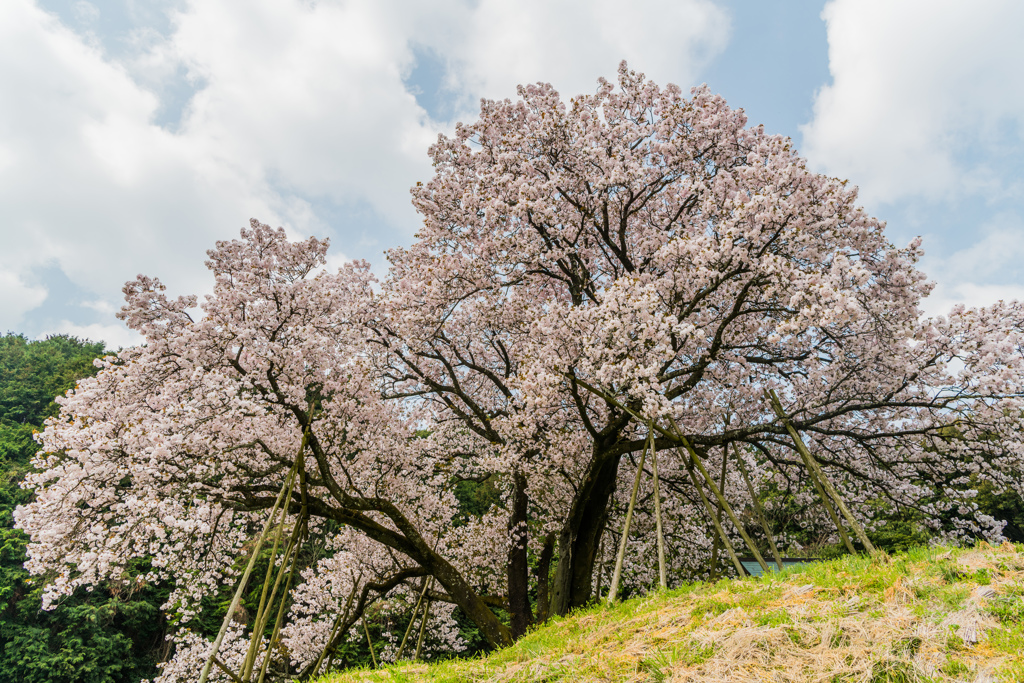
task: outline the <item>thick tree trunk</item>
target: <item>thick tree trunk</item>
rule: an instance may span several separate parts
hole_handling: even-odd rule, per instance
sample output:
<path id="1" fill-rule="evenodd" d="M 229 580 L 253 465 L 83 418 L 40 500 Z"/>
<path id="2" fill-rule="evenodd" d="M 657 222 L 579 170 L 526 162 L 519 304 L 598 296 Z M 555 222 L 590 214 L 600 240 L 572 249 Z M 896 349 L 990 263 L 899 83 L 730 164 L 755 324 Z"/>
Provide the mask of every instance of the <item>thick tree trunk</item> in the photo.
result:
<path id="1" fill-rule="evenodd" d="M 507 647 L 514 642 L 511 632 L 495 615 L 491 609 L 468 584 L 459 572 L 440 556 L 434 555 L 433 560 L 427 564 L 435 578 L 442 586 L 455 603 L 478 628 L 491 646 L 495 648 Z"/>
<path id="2" fill-rule="evenodd" d="M 595 443 L 590 465 L 582 483 L 577 492 L 559 537 L 559 557 L 553 585 L 551 610 L 553 614 L 566 615 L 570 610 L 587 605 L 591 599 L 593 570 L 601 533 L 607 523 L 609 502 L 615 491 L 618 468 L 621 456 L 607 456 L 600 444 Z"/>
<path id="3" fill-rule="evenodd" d="M 553 556 L 555 537 L 554 532 L 549 532 L 545 537 L 544 544 L 539 558 L 537 570 L 537 609 L 536 620 L 540 623 L 546 622 L 550 615 L 550 567 Z"/>
<path id="4" fill-rule="evenodd" d="M 527 546 L 527 514 L 528 502 L 526 477 L 517 472 L 513 477 L 513 487 L 508 528 L 510 545 L 508 552 L 507 575 L 507 592 L 510 614 L 510 626 L 513 639 L 517 639 L 526 633 L 533 621 L 533 616 L 529 596 L 529 568 Z"/>
<path id="5" fill-rule="evenodd" d="M 362 505 L 363 509 L 383 512 L 392 520 L 399 531 L 389 529 L 364 515 L 362 510 L 336 508 L 318 516 L 329 517 L 359 530 L 372 539 L 397 550 L 419 564 L 440 583 L 452 600 L 480 630 L 482 635 L 493 648 L 507 647 L 514 642 L 510 630 L 500 621 L 492 610 L 455 567 L 431 548 L 415 528 L 392 503 L 374 499 L 372 504 Z M 315 499 L 310 501 L 310 509 L 315 513 L 323 512 L 327 507 Z"/>

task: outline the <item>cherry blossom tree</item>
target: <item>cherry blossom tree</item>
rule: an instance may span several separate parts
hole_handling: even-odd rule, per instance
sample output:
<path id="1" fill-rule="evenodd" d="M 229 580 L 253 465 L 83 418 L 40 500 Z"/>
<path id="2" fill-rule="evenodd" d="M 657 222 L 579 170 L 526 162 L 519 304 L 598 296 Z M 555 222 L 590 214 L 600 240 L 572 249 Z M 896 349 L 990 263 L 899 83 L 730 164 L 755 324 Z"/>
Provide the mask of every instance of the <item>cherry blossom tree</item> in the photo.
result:
<path id="1" fill-rule="evenodd" d="M 993 521 L 970 516 L 971 487 L 960 466 L 1004 489 L 1020 484 L 1021 308 L 1014 303 L 979 311 L 955 310 L 948 319 L 922 320 L 918 302 L 932 287 L 917 269 L 919 241 L 898 249 L 885 240 L 882 223 L 866 214 L 845 182 L 810 172 L 788 139 L 746 126 L 746 117 L 702 86 L 687 99 L 674 85 L 662 89 L 622 65 L 617 89 L 603 79 L 596 93 L 565 101 L 547 84 L 519 88 L 519 101 L 483 101 L 480 119 L 431 147 L 436 176 L 413 190 L 414 203 L 425 219 L 416 245 L 392 253 L 393 273 L 386 285 L 393 314 L 379 334 L 390 351 L 392 379 L 412 385 L 394 393 L 426 395 L 467 428 L 507 449 L 506 471 L 519 473 L 516 496 L 547 495 L 559 475 L 567 482 L 559 507 L 534 510 L 546 525 L 559 527 L 552 610 L 561 614 L 592 599 L 594 561 L 621 476 L 622 457 L 643 450 L 645 420 L 658 431 L 657 450 L 693 445 L 686 463 L 732 444 L 747 444 L 778 479 L 808 481 L 794 441 L 764 393 L 772 389 L 780 396 L 791 427 L 805 434 L 842 496 L 856 503 L 878 498 L 932 515 L 955 508 L 967 528 Z M 522 579 L 522 563 L 509 557 L 509 589 Z M 963 438 L 947 438 L 954 423 Z M 531 506 L 523 500 L 517 525 Z"/>
<path id="2" fill-rule="evenodd" d="M 326 243 L 314 239 L 291 243 L 283 232 L 254 222 L 239 241 L 219 243 L 207 262 L 216 279 L 214 291 L 199 307 L 202 315 L 194 317 L 196 297 L 167 298 L 159 281 L 143 277 L 125 286 L 124 320 L 146 337 L 146 344 L 105 359 L 97 378 L 82 381 L 41 436 L 44 448 L 26 484 L 36 489 L 36 500 L 18 510 L 18 522 L 33 538 L 28 569 L 52 576 L 46 599 L 49 604 L 78 587 L 121 578 L 132 558 L 149 557 L 153 568 L 145 580 L 170 580 L 176 588 L 168 604 L 187 624 L 204 597 L 235 577 L 234 562 L 266 520 L 290 472 L 298 472 L 277 529 L 296 527 L 303 537 L 320 534 L 337 547 L 336 534 L 355 529 L 373 545 L 347 548 L 346 568 L 363 577 L 352 620 L 377 598 L 428 574 L 496 646 L 511 642 L 508 632 L 487 603 L 487 592 L 501 591 L 493 577 L 504 543 L 490 516 L 451 531 L 457 508 L 448 480 L 463 469 L 456 454 L 479 448 L 471 436 L 438 426 L 425 435 L 416 431 L 430 424 L 429 406 L 383 400 L 365 339 L 367 320 L 378 313 L 367 264 L 354 262 L 335 274 L 323 271 Z M 336 637 L 344 638 L 352 624 L 343 624 Z"/>
<path id="3" fill-rule="evenodd" d="M 169 607 L 182 617 L 178 653 L 164 680 L 187 679 L 216 649 L 185 629 L 203 597 L 238 579 L 234 559 L 252 552 L 254 537 L 316 539 L 331 552 L 302 568 L 291 549 L 279 635 L 252 657 L 255 627 L 224 629 L 224 668 L 258 669 L 271 656 L 288 675 L 311 676 L 324 668 L 367 611 L 406 613 L 424 595 L 446 648 L 461 647 L 450 622 L 457 607 L 495 647 L 509 644 L 534 621 L 584 605 L 620 576 L 631 591 L 705 573 L 714 543 L 755 545 L 732 508 L 758 511 L 760 486 L 790 491 L 812 524 L 831 525 L 852 550 L 879 505 L 909 508 L 948 524 L 946 534 L 999 534 L 999 522 L 977 514 L 971 497 L 982 482 L 1004 491 L 1021 485 L 1022 309 L 1016 302 L 924 320 L 918 304 L 931 288 L 916 267 L 921 245 L 894 248 L 843 181 L 810 172 L 787 139 L 767 134 L 706 89 L 660 88 L 622 65 L 616 85 L 602 80 L 596 92 L 565 102 L 549 84 L 521 87 L 518 101 L 484 101 L 479 119 L 431 147 L 436 176 L 412 191 L 424 224 L 413 246 L 390 252 L 391 272 L 378 285 L 365 262 L 325 271 L 326 241 L 298 241 L 259 223 L 209 253 L 216 288 L 201 305 L 195 297 L 167 298 L 159 281 L 143 277 L 127 285 L 123 318 L 147 343 L 104 361 L 98 377 L 79 383 L 41 437 L 45 449 L 28 481 L 37 499 L 18 511 L 18 524 L 32 535 L 29 569 L 50 578 L 48 600 L 122 574 L 133 557 L 151 558 L 150 579 L 175 583 Z M 460 480 L 494 487 L 500 498 L 483 514 L 464 520 L 452 488 Z M 398 657 L 402 638 L 391 632 L 383 656 Z M 664 580 L 650 558 L 660 550 L 667 560 Z"/>

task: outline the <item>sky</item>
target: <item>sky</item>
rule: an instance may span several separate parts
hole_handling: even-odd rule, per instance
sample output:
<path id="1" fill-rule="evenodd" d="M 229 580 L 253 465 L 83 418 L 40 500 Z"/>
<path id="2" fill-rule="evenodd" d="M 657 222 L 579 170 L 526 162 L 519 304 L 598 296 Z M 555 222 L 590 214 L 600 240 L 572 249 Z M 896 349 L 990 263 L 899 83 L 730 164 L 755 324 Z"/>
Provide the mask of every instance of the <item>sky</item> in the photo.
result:
<path id="1" fill-rule="evenodd" d="M 690 87 L 704 82 L 768 131 L 790 136 L 813 170 L 851 180 L 869 212 L 887 222 L 887 237 L 899 247 L 922 235 L 926 252 L 921 267 L 937 285 L 923 308 L 939 315 L 956 303 L 981 305 L 1024 296 L 1024 45 L 1024 4 L 1016 0 L 584 0 L 1 0 L 0 5 L 0 329 L 38 338 L 59 332 L 106 342 L 111 349 L 140 341 L 116 319 L 123 283 L 141 273 L 161 278 L 172 295 L 207 292 L 213 284 L 202 262 L 215 241 L 235 238 L 250 218 L 285 227 L 294 238 L 315 235 L 331 239 L 330 266 L 361 257 L 385 272 L 384 250 L 413 242 L 418 223 L 407 189 L 432 175 L 426 148 L 459 121 L 474 121 L 481 98 L 514 98 L 517 83 L 551 82 L 564 97 L 595 90 L 598 77 L 613 79 L 620 60 L 658 82 Z"/>

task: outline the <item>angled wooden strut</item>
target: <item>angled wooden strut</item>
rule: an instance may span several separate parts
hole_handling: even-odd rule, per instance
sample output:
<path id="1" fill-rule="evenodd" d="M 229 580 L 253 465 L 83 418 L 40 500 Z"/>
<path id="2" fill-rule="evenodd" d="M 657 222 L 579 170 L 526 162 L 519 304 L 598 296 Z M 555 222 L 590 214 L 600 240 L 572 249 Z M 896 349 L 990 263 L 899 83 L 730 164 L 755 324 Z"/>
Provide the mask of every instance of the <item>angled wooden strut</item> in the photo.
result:
<path id="1" fill-rule="evenodd" d="M 423 586 L 418 599 L 415 605 L 410 621 L 397 652 L 395 657 L 395 661 L 399 661 L 403 653 L 417 616 L 419 612 L 420 606 L 429 587 L 432 582 L 432 577 L 424 577 Z"/>
<path id="2" fill-rule="evenodd" d="M 873 557 L 879 554 L 867 536 L 863 528 L 853 515 L 837 491 L 811 453 L 783 409 L 781 402 L 773 389 L 764 391 L 774 411 L 789 433 L 824 503 L 847 546 L 852 555 L 855 551 L 838 518 L 828 502 L 830 497 L 869 554 Z"/>
<path id="3" fill-rule="evenodd" d="M 667 589 L 667 570 L 665 556 L 665 548 L 661 507 L 657 451 L 653 434 L 652 422 L 648 422 L 648 439 L 652 460 L 653 491 L 656 520 L 657 543 L 660 589 Z"/>
<path id="4" fill-rule="evenodd" d="M 775 541 L 763 507 L 753 487 L 751 479 L 745 465 L 737 443 L 733 442 L 734 449 L 738 467 L 745 482 L 749 494 L 751 498 L 760 523 L 768 541 L 773 558 L 779 570 L 783 570 L 783 562 Z"/>
<path id="5" fill-rule="evenodd" d="M 720 490 L 715 483 L 713 477 L 709 474 L 700 457 L 688 439 L 684 436 L 673 418 L 669 418 L 678 439 L 683 443 L 690 455 L 691 460 L 696 466 L 720 505 L 742 538 L 761 567 L 763 572 L 768 572 L 769 568 L 757 548 Z M 715 528 L 721 528 L 719 524 Z"/>
<path id="6" fill-rule="evenodd" d="M 675 422 L 670 418 L 674 432 L 653 422 L 653 429 L 662 434 L 674 443 L 684 462 L 688 460 L 702 470 L 702 474 L 719 501 L 736 525 L 739 532 L 764 571 L 768 571 L 767 565 L 743 528 L 738 522 L 735 515 L 710 476 L 706 474 L 706 470 L 687 439 L 682 434 Z M 606 392 L 575 376 L 566 374 L 567 377 L 595 395 L 601 398 L 639 420 L 646 421 L 634 411 L 624 405 Z M 717 522 L 715 528 L 727 549 L 740 575 L 745 571 L 723 529 Z M 687 470 L 713 522 L 716 522 L 714 511 L 695 476 L 692 467 Z M 686 457 L 679 445 L 681 442 L 690 452 L 690 458 Z"/>
<path id="7" fill-rule="evenodd" d="M 619 585 L 631 521 L 647 451 L 645 444 L 635 476 L 624 522 L 622 535 L 614 569 L 608 600 L 609 605 L 613 605 L 616 599 Z"/>
<path id="8" fill-rule="evenodd" d="M 280 490 L 270 514 L 253 549 L 248 563 L 238 584 L 227 613 L 212 647 L 199 679 L 199 683 L 205 683 L 213 666 L 218 654 L 229 624 L 240 604 L 242 595 L 250 577 L 261 549 L 284 501 L 291 496 L 293 490 L 299 463 L 301 458 L 297 457 L 286 480 Z M 306 429 L 298 453 L 304 452 L 308 442 L 309 433 Z"/>

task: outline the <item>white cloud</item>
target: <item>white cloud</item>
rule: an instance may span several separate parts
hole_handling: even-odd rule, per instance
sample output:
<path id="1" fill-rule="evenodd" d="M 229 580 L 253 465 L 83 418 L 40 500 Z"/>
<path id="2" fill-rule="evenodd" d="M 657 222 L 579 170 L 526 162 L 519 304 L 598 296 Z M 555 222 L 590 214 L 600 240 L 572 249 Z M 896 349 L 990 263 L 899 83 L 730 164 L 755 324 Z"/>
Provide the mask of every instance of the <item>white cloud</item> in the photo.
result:
<path id="1" fill-rule="evenodd" d="M 0 142 L 5 162 L 0 168 L 0 203 L 5 209 L 0 270 L 19 278 L 51 261 L 78 285 L 116 300 L 121 284 L 141 271 L 162 275 L 179 287 L 195 287 L 201 278 L 203 251 L 216 237 L 231 235 L 250 213 L 274 216 L 260 188 L 229 168 L 206 163 L 206 153 L 149 122 L 159 102 L 153 94 L 139 87 L 122 66 L 106 61 L 98 49 L 25 0 L 0 3 Z M 16 321 L 2 320 L 9 327 Z"/>
<path id="2" fill-rule="evenodd" d="M 946 314 L 954 304 L 960 303 L 973 307 L 990 305 L 1000 300 L 1024 300 L 1024 222 L 1016 214 L 1002 214 L 994 217 L 979 229 L 979 239 L 969 246 L 944 257 L 925 257 L 921 267 L 926 273 L 938 275 L 936 287 L 922 305 L 928 315 Z"/>
<path id="3" fill-rule="evenodd" d="M 100 11 L 98 7 L 92 3 L 85 0 L 76 0 L 72 7 L 72 13 L 79 22 L 88 23 L 96 22 L 100 15 Z"/>
<path id="4" fill-rule="evenodd" d="M 43 303 L 48 293 L 44 287 L 28 285 L 14 272 L 0 270 L 0 326 L 3 322 L 20 319 L 21 315 Z M 0 329 L 0 334 L 13 329 L 8 325 L 6 329 Z"/>
<path id="5" fill-rule="evenodd" d="M 829 64 L 834 83 L 821 88 L 815 103 L 813 120 L 803 128 L 804 151 L 814 166 L 829 173 L 856 180 L 867 202 L 890 202 L 910 196 L 938 199 L 977 193 L 992 200 L 1021 192 L 1019 186 L 1008 184 L 999 169 L 1000 157 L 1014 161 L 1022 150 L 1021 135 L 1024 127 L 1024 41 L 1020 38 L 1024 19 L 1024 4 L 1016 0 L 833 0 L 824 9 L 829 45 Z"/>
<path id="6" fill-rule="evenodd" d="M 922 308 L 926 316 L 947 315 L 954 305 L 961 304 L 970 307 L 982 307 L 991 305 L 999 301 L 1008 301 L 1013 300 L 1024 301 L 1024 286 L 1007 284 L 997 285 L 984 285 L 968 282 L 940 282 L 929 296 L 922 303 Z"/>
<path id="7" fill-rule="evenodd" d="M 480 0 L 461 22 L 448 26 L 449 33 L 436 34 L 445 43 L 427 43 L 452 60 L 460 86 L 474 95 L 492 98 L 514 98 L 518 83 L 551 82 L 564 97 L 595 91 L 597 76 L 613 79 L 620 60 L 627 59 L 631 68 L 644 72 L 662 85 L 672 81 L 687 90 L 697 76 L 698 70 L 725 47 L 729 32 L 728 12 L 708 0 L 637 0 L 626 6 L 619 0 L 522 0 L 513 3 L 502 0 Z M 456 30 L 462 35 L 452 36 L 450 31 Z"/>

